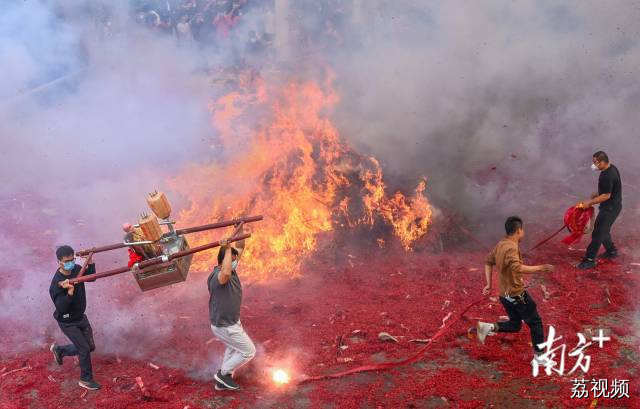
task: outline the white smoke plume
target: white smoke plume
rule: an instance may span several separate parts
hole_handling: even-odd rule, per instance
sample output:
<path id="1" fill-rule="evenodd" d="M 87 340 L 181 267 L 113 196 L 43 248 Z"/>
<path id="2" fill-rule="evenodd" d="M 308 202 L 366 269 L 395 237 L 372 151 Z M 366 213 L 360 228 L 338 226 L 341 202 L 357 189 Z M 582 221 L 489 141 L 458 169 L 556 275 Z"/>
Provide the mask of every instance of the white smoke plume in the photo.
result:
<path id="1" fill-rule="evenodd" d="M 598 176 L 588 170 L 593 152 L 604 149 L 622 173 L 626 202 L 634 205 L 640 191 L 632 179 L 638 172 L 638 118 L 635 109 L 640 97 L 640 88 L 634 80 L 640 58 L 639 37 L 636 25 L 640 10 L 628 3 L 606 4 L 594 1 L 553 2 L 466 2 L 374 1 L 361 3 L 355 20 L 362 24 L 347 24 L 346 39 L 358 45 L 338 51 L 332 56 L 343 102 L 337 113 L 341 132 L 383 161 L 387 174 L 397 175 L 399 182 L 422 174 L 430 178 L 430 193 L 442 207 L 455 208 L 477 223 L 502 218 L 512 213 L 540 216 L 552 211 L 560 217 L 565 208 L 592 193 Z"/>
<path id="2" fill-rule="evenodd" d="M 0 261 L 3 266 L 0 295 L 3 347 L 10 351 L 39 347 L 52 336 L 61 337 L 51 315 L 53 307 L 47 291 L 56 266 L 55 247 L 67 243 L 78 249 L 122 241 L 121 222 L 134 222 L 141 211 L 147 210 L 145 194 L 156 189 L 166 189 L 165 181 L 186 164 L 221 158 L 214 141 L 208 104 L 219 90 L 213 86 L 206 69 L 232 59 L 232 47 L 219 46 L 214 51 L 196 46 L 180 46 L 171 35 L 162 35 L 137 23 L 130 2 L 29 1 L 4 4 L 0 24 L 0 58 L 5 69 L 0 77 L 0 136 L 3 148 L 0 163 L 0 202 L 4 215 Z M 171 331 L 177 317 L 164 313 L 172 308 L 156 299 L 158 293 L 141 295 L 132 277 L 122 276 L 112 280 L 88 284 L 88 311 L 106 352 L 140 355 L 143 347 L 131 347 L 132 335 L 148 339 L 163 339 Z M 184 302 L 200 305 L 206 331 L 206 288 L 201 275 L 193 287 L 170 290 L 177 296 L 182 293 Z M 99 271 L 122 266 L 127 262 L 126 252 L 121 250 L 94 256 Z M 173 196 L 173 205 L 179 209 L 186 199 Z M 245 26 L 252 16 L 244 16 Z"/>

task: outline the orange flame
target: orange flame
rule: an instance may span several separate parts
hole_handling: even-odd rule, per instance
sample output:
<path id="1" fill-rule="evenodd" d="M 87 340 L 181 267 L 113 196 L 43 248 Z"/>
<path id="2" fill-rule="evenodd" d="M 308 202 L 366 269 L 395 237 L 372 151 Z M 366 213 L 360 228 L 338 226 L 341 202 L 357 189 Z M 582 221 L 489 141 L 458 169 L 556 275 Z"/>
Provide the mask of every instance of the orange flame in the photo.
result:
<path id="1" fill-rule="evenodd" d="M 340 99 L 331 89 L 323 91 L 316 83 L 292 83 L 280 88 L 270 87 L 260 81 L 254 89 L 234 92 L 220 98 L 210 106 L 214 127 L 218 132 L 223 152 L 230 156 L 227 160 L 206 165 L 193 165 L 171 181 L 172 188 L 192 200 L 190 207 L 181 211 L 177 218 L 180 226 L 192 226 L 250 214 L 264 214 L 264 220 L 256 224 L 244 257 L 245 270 L 256 280 L 272 277 L 298 276 L 301 259 L 316 248 L 319 234 L 343 226 L 374 225 L 378 220 L 390 224 L 405 249 L 409 250 L 414 242 L 426 233 L 431 220 L 431 208 L 425 195 L 426 181 L 421 181 L 410 199 L 399 192 L 387 197 L 379 163 L 373 158 L 365 158 L 357 154 L 344 143 L 326 114 Z M 194 257 L 193 269 L 209 271 L 214 263 L 210 254 Z M 221 236 L 219 232 L 189 236 L 191 246 L 203 244 Z"/>

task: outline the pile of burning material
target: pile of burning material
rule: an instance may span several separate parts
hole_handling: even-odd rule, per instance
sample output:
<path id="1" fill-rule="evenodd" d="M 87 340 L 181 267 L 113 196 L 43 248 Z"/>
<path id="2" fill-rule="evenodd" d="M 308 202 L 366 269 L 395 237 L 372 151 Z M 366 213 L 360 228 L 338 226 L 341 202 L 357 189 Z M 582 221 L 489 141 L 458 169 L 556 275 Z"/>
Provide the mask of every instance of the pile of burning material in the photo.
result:
<path id="1" fill-rule="evenodd" d="M 416 241 L 425 236 L 432 221 L 433 210 L 425 195 L 427 185 L 425 177 L 417 178 L 417 185 L 411 194 L 397 192 L 390 194 L 384 180 L 381 166 L 375 158 L 362 155 L 354 151 L 339 134 L 327 114 L 340 101 L 329 81 L 323 86 L 313 83 L 268 84 L 259 78 L 246 87 L 219 98 L 210 107 L 217 137 L 212 143 L 220 157 L 229 159 L 202 165 L 192 165 L 170 181 L 171 188 L 190 200 L 190 206 L 177 215 L 181 223 L 192 224 L 206 222 L 213 217 L 235 218 L 239 214 L 257 213 L 265 215 L 265 221 L 252 239 L 252 246 L 247 249 L 246 268 L 252 280 L 294 277 L 300 275 L 300 264 L 306 255 L 316 251 L 320 235 L 339 230 L 368 229 L 372 244 L 382 246 L 388 243 L 390 234 L 396 238 L 405 250 L 410 250 Z M 195 256 L 193 263 L 198 270 L 208 269 L 208 260 Z M 196 240 L 198 244 L 212 239 L 211 235 L 204 235 Z"/>
<path id="2" fill-rule="evenodd" d="M 262 220 L 263 216 L 251 216 L 183 229 L 174 229 L 175 221 L 170 220 L 171 207 L 164 193 L 157 191 L 148 195 L 147 202 L 154 214 L 143 214 L 133 229 L 125 238 L 125 242 L 77 251 L 76 255 L 86 258 L 84 265 L 76 278 L 69 280 L 73 284 L 90 281 L 131 271 L 141 290 L 145 291 L 185 281 L 191 266 L 193 254 L 220 246 L 220 242 L 216 241 L 190 248 L 185 237 L 186 234 L 199 232 L 231 226 L 237 226 L 228 242 L 244 240 L 252 234 L 238 234 L 243 224 Z M 127 247 L 139 257 L 140 261 L 133 266 L 123 267 L 85 276 L 84 274 L 94 254 L 117 249 Z M 143 239 L 138 241 L 128 241 L 132 238 Z M 163 232 L 162 226 L 166 226 L 168 230 Z"/>

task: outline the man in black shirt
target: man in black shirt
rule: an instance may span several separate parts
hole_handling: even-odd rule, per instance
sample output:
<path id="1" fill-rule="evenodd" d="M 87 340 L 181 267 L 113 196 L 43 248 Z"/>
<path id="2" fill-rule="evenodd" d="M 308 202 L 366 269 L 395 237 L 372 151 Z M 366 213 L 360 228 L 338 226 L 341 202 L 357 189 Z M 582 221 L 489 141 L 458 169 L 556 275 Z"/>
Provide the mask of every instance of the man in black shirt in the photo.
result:
<path id="1" fill-rule="evenodd" d="M 587 208 L 599 203 L 599 212 L 595 222 L 594 229 L 592 235 L 592 240 L 586 251 L 585 257 L 578 266 L 579 269 L 590 269 L 595 268 L 596 264 L 595 260 L 601 244 L 605 246 L 605 253 L 600 257 L 611 259 L 617 257 L 617 250 L 611 238 L 610 230 L 621 211 L 622 203 L 621 181 L 619 171 L 614 165 L 610 163 L 607 154 L 602 151 L 598 151 L 593 155 L 592 162 L 593 160 L 592 169 L 601 172 L 599 177 L 597 194 L 593 194 L 591 199 L 578 203 L 577 207 Z"/>
<path id="2" fill-rule="evenodd" d="M 80 266 L 75 264 L 75 252 L 70 246 L 64 245 L 55 250 L 59 265 L 50 284 L 49 293 L 55 307 L 53 315 L 62 331 L 70 340 L 73 344 L 59 346 L 54 343 L 49 347 L 57 364 L 62 365 L 64 356 L 78 356 L 81 372 L 79 386 L 91 390 L 100 389 L 100 385 L 94 381 L 93 376 L 90 354 L 95 348 L 92 329 L 85 312 L 86 306 L 86 296 L 84 283 L 70 284 L 69 279 L 75 278 L 81 270 Z M 95 273 L 95 263 L 88 266 L 86 271 L 87 275 Z"/>

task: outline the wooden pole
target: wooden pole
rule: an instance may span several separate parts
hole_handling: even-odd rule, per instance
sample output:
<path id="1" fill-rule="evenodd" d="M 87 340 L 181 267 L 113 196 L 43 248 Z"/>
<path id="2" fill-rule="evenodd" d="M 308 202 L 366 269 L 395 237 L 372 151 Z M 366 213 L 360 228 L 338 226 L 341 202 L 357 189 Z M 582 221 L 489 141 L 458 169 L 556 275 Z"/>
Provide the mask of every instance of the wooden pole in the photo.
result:
<path id="1" fill-rule="evenodd" d="M 220 246 L 220 242 L 216 241 L 208 244 L 196 247 L 166 256 L 157 257 L 139 262 L 138 264 L 140 269 L 142 269 L 159 264 L 195 253 L 207 250 Z M 74 278 L 68 281 L 74 285 L 82 282 L 93 281 L 97 279 L 124 273 L 130 271 L 130 267 L 121 267 L 121 268 L 110 270 L 103 272 Z M 231 242 L 240 241 L 245 239 L 251 237 L 251 234 L 245 234 L 234 237 L 228 240 Z"/>

